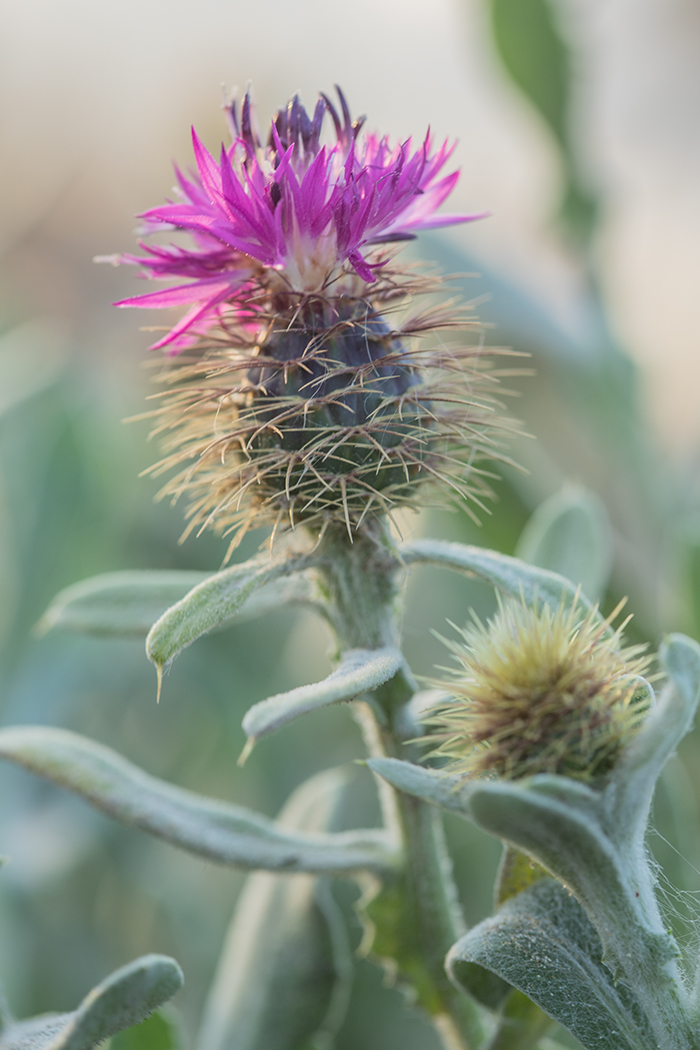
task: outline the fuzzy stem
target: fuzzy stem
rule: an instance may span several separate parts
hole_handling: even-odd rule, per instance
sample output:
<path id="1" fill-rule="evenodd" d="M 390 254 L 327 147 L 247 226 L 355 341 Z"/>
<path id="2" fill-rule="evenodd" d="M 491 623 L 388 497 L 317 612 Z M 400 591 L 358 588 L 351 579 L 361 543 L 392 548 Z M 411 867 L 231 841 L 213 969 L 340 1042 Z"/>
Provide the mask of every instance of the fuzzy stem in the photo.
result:
<path id="1" fill-rule="evenodd" d="M 451 984 L 444 967 L 445 955 L 464 930 L 439 813 L 429 806 L 380 782 L 380 798 L 385 821 L 404 845 L 407 910 L 415 926 L 411 939 L 420 945 L 422 963 L 433 990 L 436 1005 L 432 1018 L 445 1050 L 475 1050 L 484 1040 L 481 1012 L 475 1002 Z M 339 649 L 397 646 L 399 641 L 401 579 L 403 566 L 382 526 L 375 524 L 366 526 L 350 540 L 345 532 L 333 531 L 325 538 L 319 561 L 337 626 Z M 367 703 L 355 705 L 368 752 L 373 756 L 405 757 L 406 748 L 399 727 L 399 714 L 417 688 L 406 665 L 393 679 L 367 697 Z"/>

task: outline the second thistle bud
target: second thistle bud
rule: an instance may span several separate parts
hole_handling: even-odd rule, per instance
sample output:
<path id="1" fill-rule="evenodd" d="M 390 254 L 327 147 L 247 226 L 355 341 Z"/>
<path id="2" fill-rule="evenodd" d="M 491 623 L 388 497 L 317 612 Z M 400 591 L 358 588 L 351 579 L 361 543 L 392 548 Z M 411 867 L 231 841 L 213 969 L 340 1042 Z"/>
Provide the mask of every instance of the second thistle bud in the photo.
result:
<path id="1" fill-rule="evenodd" d="M 621 747 L 638 729 L 647 713 L 649 691 L 639 679 L 650 666 L 642 646 L 622 647 L 622 627 L 610 632 L 611 617 L 603 622 L 595 608 L 582 617 L 575 604 L 570 608 L 530 607 L 520 602 L 501 603 L 496 616 L 485 626 L 478 621 L 464 629 L 459 640 L 447 643 L 458 663 L 449 681 L 439 683 L 453 698 L 429 712 L 425 721 L 431 732 L 425 742 L 437 744 L 431 754 L 447 758 L 449 771 L 477 776 L 492 775 L 515 780 L 538 773 L 558 774 L 590 782 L 611 771 Z"/>

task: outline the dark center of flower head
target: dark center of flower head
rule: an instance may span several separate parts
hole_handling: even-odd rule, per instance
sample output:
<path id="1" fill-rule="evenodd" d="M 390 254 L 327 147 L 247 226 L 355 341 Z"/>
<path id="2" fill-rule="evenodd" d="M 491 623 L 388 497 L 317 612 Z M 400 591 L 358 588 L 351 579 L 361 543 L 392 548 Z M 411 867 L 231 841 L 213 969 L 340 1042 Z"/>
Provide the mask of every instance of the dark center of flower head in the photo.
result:
<path id="1" fill-rule="evenodd" d="M 313 462 L 317 472 L 339 474 L 351 472 L 353 468 L 372 467 L 371 483 L 379 490 L 397 482 L 406 469 L 386 452 L 403 444 L 407 455 L 420 456 L 420 436 L 414 433 L 419 414 L 426 433 L 430 430 L 430 404 L 427 396 L 422 400 L 417 389 L 421 382 L 407 349 L 385 320 L 367 303 L 334 303 L 334 321 L 324 324 L 328 304 L 308 303 L 288 325 L 273 326 L 260 346 L 260 354 L 265 363 L 250 369 L 247 376 L 255 393 L 255 410 L 260 429 L 253 443 L 258 446 L 275 446 L 288 451 L 317 450 Z"/>

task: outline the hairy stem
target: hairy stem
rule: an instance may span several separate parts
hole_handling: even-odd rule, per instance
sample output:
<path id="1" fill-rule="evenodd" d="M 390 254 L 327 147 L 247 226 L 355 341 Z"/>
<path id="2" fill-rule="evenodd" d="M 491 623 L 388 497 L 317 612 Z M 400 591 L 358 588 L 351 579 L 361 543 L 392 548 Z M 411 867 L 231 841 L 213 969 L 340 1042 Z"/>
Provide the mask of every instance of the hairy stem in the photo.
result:
<path id="1" fill-rule="evenodd" d="M 449 981 L 443 964 L 448 950 L 465 931 L 439 813 L 421 801 L 396 791 L 381 780 L 379 786 L 384 820 L 402 844 L 405 860 L 403 891 L 406 899 L 404 914 L 415 928 L 407 933 L 407 941 L 420 947 L 421 968 L 430 987 L 432 1018 L 445 1050 L 474 1050 L 484 1039 L 480 1008 Z M 383 529 L 374 523 L 366 528 L 350 542 L 346 533 L 336 531 L 327 536 L 320 554 L 320 567 L 335 615 L 340 649 L 398 646 L 400 629 L 400 599 L 404 566 Z M 408 757 L 400 728 L 400 713 L 417 688 L 406 665 L 392 680 L 367 696 L 367 703 L 355 705 L 369 755 L 375 756 Z"/>

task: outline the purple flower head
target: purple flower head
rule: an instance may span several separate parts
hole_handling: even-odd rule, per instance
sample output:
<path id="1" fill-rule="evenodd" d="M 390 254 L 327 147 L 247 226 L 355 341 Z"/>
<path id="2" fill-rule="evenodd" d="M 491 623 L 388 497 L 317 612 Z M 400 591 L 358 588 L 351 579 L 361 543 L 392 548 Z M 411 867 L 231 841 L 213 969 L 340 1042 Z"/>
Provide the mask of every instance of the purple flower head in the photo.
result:
<path id="1" fill-rule="evenodd" d="M 340 88 L 340 114 L 324 94 L 310 118 L 296 95 L 273 119 L 265 146 L 256 134 L 250 95 L 246 93 L 239 116 L 235 102 L 228 112 L 235 137 L 230 147 L 222 146 L 218 162 L 204 147 L 193 128 L 192 135 L 197 171 L 186 175 L 176 169 L 179 199 L 147 211 L 142 216 L 147 234 L 165 230 L 186 231 L 191 237 L 191 245 L 143 246 L 144 256 L 121 255 L 119 261 L 142 266 L 145 277 L 160 280 L 178 279 L 177 285 L 123 300 L 115 305 L 160 308 L 187 305 L 186 315 L 151 348 L 168 347 L 173 354 L 192 344 L 226 313 L 245 313 L 259 292 L 328 298 L 362 295 L 387 260 L 377 245 L 413 238 L 417 231 L 473 220 L 480 215 L 435 214 L 458 180 L 458 172 L 442 173 L 455 147 L 434 147 L 429 132 L 420 147 L 414 149 L 410 139 L 393 147 L 387 138 L 360 134 L 364 119 L 353 121 Z M 336 140 L 329 145 L 321 142 L 325 114 L 331 115 Z"/>

